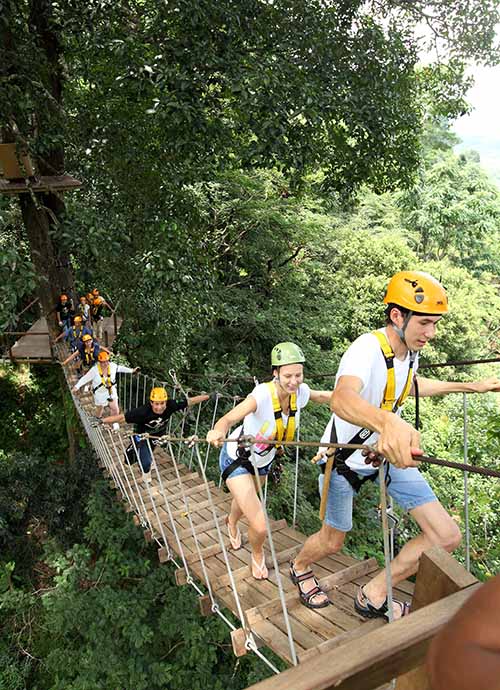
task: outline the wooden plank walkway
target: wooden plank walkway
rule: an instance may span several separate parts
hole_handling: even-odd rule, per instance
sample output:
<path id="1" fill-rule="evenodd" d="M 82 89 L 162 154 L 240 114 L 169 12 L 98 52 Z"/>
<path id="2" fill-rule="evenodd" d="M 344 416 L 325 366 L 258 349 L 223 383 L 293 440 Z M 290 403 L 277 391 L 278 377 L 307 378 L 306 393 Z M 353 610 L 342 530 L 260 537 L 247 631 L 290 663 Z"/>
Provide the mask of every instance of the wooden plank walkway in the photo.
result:
<path id="1" fill-rule="evenodd" d="M 35 363 L 49 363 L 53 361 L 51 353 L 46 319 L 42 317 L 35 322 L 32 327 L 28 330 L 26 335 L 21 336 L 10 349 L 10 353 L 13 359 L 18 362 Z M 103 333 L 107 333 L 109 348 L 113 344 L 115 337 L 113 317 L 104 317 L 103 329 Z M 117 317 L 117 325 L 119 331 L 122 321 L 121 317 Z M 106 337 L 104 336 L 102 342 L 106 345 Z"/>
<path id="2" fill-rule="evenodd" d="M 230 549 L 225 518 L 230 507 L 231 496 L 210 482 L 208 487 L 193 467 L 178 464 L 181 485 L 178 479 L 174 463 L 163 448 L 157 448 L 155 458 L 178 536 L 192 577 L 204 584 L 204 574 L 195 539 L 202 554 L 214 597 L 221 608 L 229 609 L 236 617 L 238 612 L 208 495 L 215 505 L 217 522 L 223 535 L 238 593 L 245 616 L 259 644 L 267 646 L 288 663 L 293 663 L 279 593 L 276 572 L 270 567 L 268 580 L 257 581 L 252 577 L 249 565 L 251 556 L 247 538 L 245 520 L 241 521 L 243 540 L 242 548 L 236 551 Z M 289 579 L 289 562 L 300 549 L 306 538 L 303 534 L 287 525 L 285 520 L 272 521 L 273 539 L 297 654 L 299 661 L 309 660 L 385 625 L 381 619 L 367 620 L 355 613 L 353 601 L 357 588 L 368 581 L 379 569 L 374 559 L 359 561 L 343 553 L 327 557 L 314 565 L 315 572 L 331 598 L 332 605 L 322 609 L 310 610 L 301 604 L 295 587 Z M 122 463 L 121 444 L 116 444 L 118 451 L 111 449 L 113 460 L 119 459 L 122 477 L 127 473 L 130 484 L 138 490 L 134 500 L 150 522 L 152 535 L 161 545 L 164 534 L 173 553 L 180 558 L 181 554 L 155 471 L 150 486 L 144 483 L 138 465 L 126 466 Z M 395 597 L 410 600 L 414 584 L 404 581 L 395 590 Z M 93 415 L 93 403 L 90 394 L 81 397 L 85 411 Z M 125 425 L 118 433 L 126 447 L 131 429 Z M 160 546 L 159 559 L 165 561 L 166 549 Z M 268 567 L 273 563 L 268 546 L 266 556 Z M 178 571 L 178 583 L 186 582 L 182 571 Z M 233 632 L 233 648 L 237 638 Z M 189 516 L 195 531 L 193 536 Z"/>

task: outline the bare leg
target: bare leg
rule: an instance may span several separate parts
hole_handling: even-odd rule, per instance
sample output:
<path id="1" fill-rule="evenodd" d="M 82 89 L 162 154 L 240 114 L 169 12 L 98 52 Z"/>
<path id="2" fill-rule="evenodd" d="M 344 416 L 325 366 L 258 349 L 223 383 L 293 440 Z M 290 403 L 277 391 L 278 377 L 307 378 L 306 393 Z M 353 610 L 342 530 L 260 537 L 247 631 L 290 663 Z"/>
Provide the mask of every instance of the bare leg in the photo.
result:
<path id="1" fill-rule="evenodd" d="M 409 511 L 422 530 L 422 533 L 405 544 L 391 564 L 391 576 L 394 586 L 416 572 L 421 554 L 433 546 L 438 545 L 451 552 L 459 545 L 461 537 L 460 531 L 457 525 L 443 507 L 439 501 L 432 501 Z M 384 569 L 366 585 L 363 589 L 366 595 L 376 607 L 382 605 L 387 596 L 387 589 Z M 400 606 L 396 606 L 394 610 L 396 618 L 401 614 Z"/>
<path id="2" fill-rule="evenodd" d="M 97 405 L 96 408 L 96 417 L 98 418 L 102 418 L 104 409 L 104 406 L 101 406 Z"/>
<path id="3" fill-rule="evenodd" d="M 263 509 L 257 494 L 252 476 L 249 474 L 235 476 L 227 480 L 227 486 L 233 496 L 230 518 L 230 526 L 236 525 L 236 517 L 243 515 L 247 518 L 249 525 L 248 536 L 252 552 L 252 558 L 258 565 L 264 562 L 263 546 L 266 535 L 266 527 Z M 267 577 L 267 572 L 263 572 L 261 577 Z"/>
<path id="4" fill-rule="evenodd" d="M 115 400 L 113 400 L 109 402 L 110 416 L 118 415 L 119 413 L 119 407 L 118 400 L 113 399 Z"/>
<path id="5" fill-rule="evenodd" d="M 298 575 L 309 570 L 312 564 L 327 556 L 340 551 L 343 545 L 346 533 L 336 529 L 324 523 L 323 524 L 320 531 L 312 535 L 307 539 L 293 564 L 294 570 Z M 305 595 L 315 587 L 313 577 L 300 583 L 300 588 Z M 319 593 L 312 597 L 311 602 L 314 605 L 318 605 L 328 600 L 327 594 Z"/>

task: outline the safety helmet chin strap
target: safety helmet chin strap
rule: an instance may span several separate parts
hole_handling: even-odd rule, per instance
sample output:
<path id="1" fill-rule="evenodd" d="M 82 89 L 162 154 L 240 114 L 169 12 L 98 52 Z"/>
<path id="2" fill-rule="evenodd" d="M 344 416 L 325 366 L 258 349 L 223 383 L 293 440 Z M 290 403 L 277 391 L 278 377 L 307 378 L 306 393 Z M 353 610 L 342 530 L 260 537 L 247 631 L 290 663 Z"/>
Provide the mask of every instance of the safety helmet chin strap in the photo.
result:
<path id="1" fill-rule="evenodd" d="M 391 320 L 391 324 L 394 330 L 404 344 L 408 346 L 406 342 L 405 336 L 405 332 L 409 322 L 411 318 L 415 312 L 409 311 L 405 317 L 401 328 L 399 327 Z"/>

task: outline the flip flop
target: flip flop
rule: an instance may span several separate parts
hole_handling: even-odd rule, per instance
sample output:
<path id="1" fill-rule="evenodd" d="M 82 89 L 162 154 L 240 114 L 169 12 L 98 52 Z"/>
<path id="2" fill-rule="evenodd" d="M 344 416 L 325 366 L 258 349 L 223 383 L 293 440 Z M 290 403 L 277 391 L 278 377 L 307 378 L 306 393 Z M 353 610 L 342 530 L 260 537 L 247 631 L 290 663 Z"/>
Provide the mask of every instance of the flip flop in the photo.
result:
<path id="1" fill-rule="evenodd" d="M 229 523 L 229 516 L 227 516 L 225 521 L 226 523 L 229 538 L 231 546 L 233 550 L 237 550 L 241 548 L 242 544 L 242 538 L 241 533 L 238 526 L 237 528 L 235 537 L 232 535 L 231 530 Z"/>
<path id="2" fill-rule="evenodd" d="M 268 579 L 268 570 L 266 566 L 265 560 L 265 556 L 263 556 L 260 565 L 256 562 L 252 554 L 252 563 L 251 568 L 253 577 L 257 580 L 263 580 Z"/>

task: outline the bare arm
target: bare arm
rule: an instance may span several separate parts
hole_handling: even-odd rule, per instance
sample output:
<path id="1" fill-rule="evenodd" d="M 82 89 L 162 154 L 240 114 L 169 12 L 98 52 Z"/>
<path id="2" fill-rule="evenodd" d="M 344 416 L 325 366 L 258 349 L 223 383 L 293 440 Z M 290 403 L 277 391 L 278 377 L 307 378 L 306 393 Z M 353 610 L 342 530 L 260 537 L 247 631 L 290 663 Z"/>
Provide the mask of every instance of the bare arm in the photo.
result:
<path id="1" fill-rule="evenodd" d="M 379 433 L 377 448 L 378 452 L 383 455 L 392 463 L 398 467 L 405 467 L 418 466 L 418 462 L 413 459 L 413 455 L 421 454 L 419 433 L 409 424 L 393 413 L 374 406 L 363 399 L 360 394 L 363 385 L 362 380 L 354 376 L 341 376 L 331 398 L 331 409 L 337 416 L 354 425 L 367 428 Z"/>
<path id="2" fill-rule="evenodd" d="M 102 419 L 103 423 L 108 424 L 112 424 L 116 422 L 121 423 L 125 422 L 125 415 L 123 414 L 117 414 L 119 415 L 114 415 L 106 417 Z"/>
<path id="3" fill-rule="evenodd" d="M 79 351 L 75 351 L 64 360 L 61 363 L 63 366 L 67 364 L 74 359 L 79 355 Z"/>
<path id="4" fill-rule="evenodd" d="M 229 412 L 216 422 L 213 429 L 208 432 L 207 437 L 207 441 L 216 447 L 220 447 L 230 428 L 242 420 L 246 416 L 256 411 L 257 407 L 257 402 L 253 396 L 249 396 L 236 406 Z"/>
<path id="5" fill-rule="evenodd" d="M 94 368 L 91 368 L 85 375 L 79 379 L 73 388 L 73 392 L 75 392 L 79 390 L 82 386 L 92 381 L 95 371 L 94 373 Z"/>
<path id="6" fill-rule="evenodd" d="M 434 690 L 497 690 L 500 686 L 500 574 L 483 586 L 471 597 L 449 623 L 445 626 L 431 643 L 427 659 L 427 667 Z"/>
<path id="7" fill-rule="evenodd" d="M 197 404 L 199 404 L 209 399 L 210 396 L 206 394 L 190 397 L 188 397 L 187 400 L 188 407 L 191 407 Z"/>
<path id="8" fill-rule="evenodd" d="M 420 396 L 425 397 L 443 395 L 460 392 L 465 393 L 475 393 L 496 392 L 500 391 L 500 380 L 496 377 L 492 377 L 476 382 L 448 382 L 425 378 L 418 376 L 418 388 Z M 414 385 L 409 393 L 414 396 Z"/>
<path id="9" fill-rule="evenodd" d="M 315 403 L 322 404 L 330 404 L 333 391 L 319 391 L 310 389 L 310 400 Z"/>

